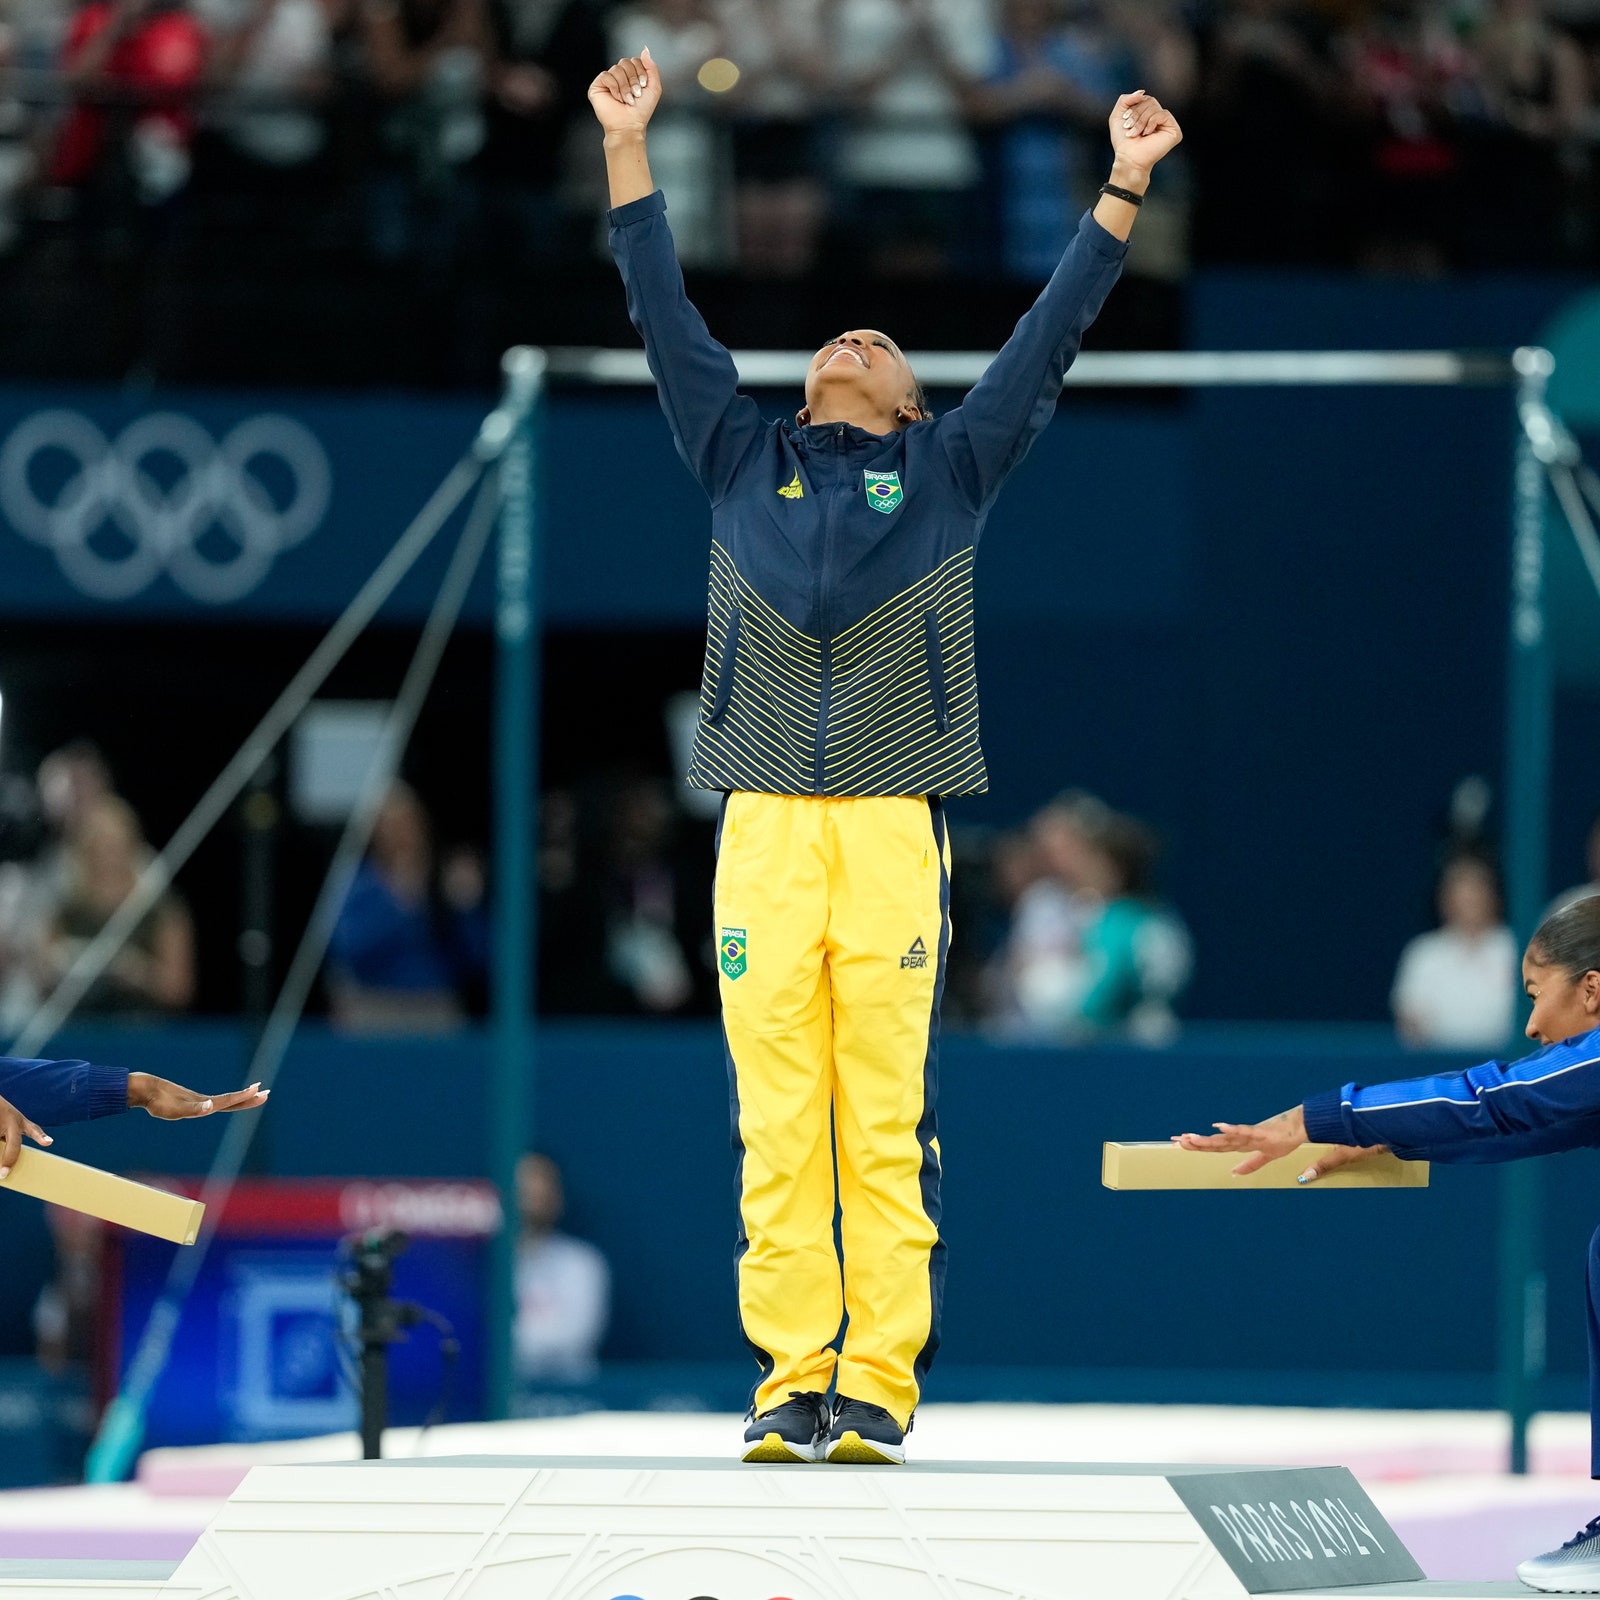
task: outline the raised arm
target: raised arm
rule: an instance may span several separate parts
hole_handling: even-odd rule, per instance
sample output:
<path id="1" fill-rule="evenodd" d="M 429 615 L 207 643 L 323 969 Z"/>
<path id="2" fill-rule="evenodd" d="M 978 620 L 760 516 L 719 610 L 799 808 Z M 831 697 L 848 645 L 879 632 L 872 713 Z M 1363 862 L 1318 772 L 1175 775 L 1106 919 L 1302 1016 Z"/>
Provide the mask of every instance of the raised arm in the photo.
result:
<path id="1" fill-rule="evenodd" d="M 1105 193 L 1079 230 L 1046 288 L 964 402 L 940 423 L 946 451 L 976 510 L 988 504 L 1052 417 L 1065 375 L 1076 357 L 1082 339 L 1119 276 L 1139 207 L 1137 201 Z M 1114 159 L 1108 187 L 1142 199 L 1154 168 L 1183 138 L 1175 118 L 1152 97 L 1141 91 L 1120 97 L 1109 119 Z"/>
<path id="2" fill-rule="evenodd" d="M 630 318 L 644 341 L 647 358 L 680 455 L 715 504 L 725 495 L 740 461 L 763 429 L 756 403 L 737 392 L 737 372 L 729 352 L 711 336 L 701 316 L 688 299 L 665 215 L 665 201 L 651 177 L 646 142 L 646 128 L 661 98 L 660 75 L 647 49 L 641 57 L 623 59 L 593 80 L 588 98 L 602 127 L 611 203 L 611 246 L 626 287 Z"/>

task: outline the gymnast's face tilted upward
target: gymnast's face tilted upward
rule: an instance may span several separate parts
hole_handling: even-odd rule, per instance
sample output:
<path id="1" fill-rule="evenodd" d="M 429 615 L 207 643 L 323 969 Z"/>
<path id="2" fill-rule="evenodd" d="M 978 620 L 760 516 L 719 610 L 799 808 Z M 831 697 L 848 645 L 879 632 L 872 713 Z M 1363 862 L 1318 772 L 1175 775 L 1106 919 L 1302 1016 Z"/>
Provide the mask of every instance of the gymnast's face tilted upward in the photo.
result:
<path id="1" fill-rule="evenodd" d="M 875 329 L 850 330 L 825 344 L 811 360 L 806 383 L 806 406 L 798 418 L 802 424 L 849 423 L 881 436 L 898 430 L 926 417 L 926 401 L 907 360 L 893 340 Z"/>

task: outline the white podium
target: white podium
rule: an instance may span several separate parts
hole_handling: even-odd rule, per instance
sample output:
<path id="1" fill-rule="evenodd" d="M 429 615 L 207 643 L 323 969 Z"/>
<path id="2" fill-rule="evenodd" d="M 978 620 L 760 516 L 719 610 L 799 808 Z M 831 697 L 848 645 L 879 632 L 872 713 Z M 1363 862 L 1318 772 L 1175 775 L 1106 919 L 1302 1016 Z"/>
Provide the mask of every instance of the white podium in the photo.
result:
<path id="1" fill-rule="evenodd" d="M 1430 1585 L 1346 1470 L 919 1463 L 902 1469 L 756 1465 L 688 1460 L 458 1458 L 332 1466 L 254 1468 L 159 1594 L 161 1600 L 1229 1600 L 1250 1593 L 1427 1595 L 1462 1600 L 1473 1586 Z"/>

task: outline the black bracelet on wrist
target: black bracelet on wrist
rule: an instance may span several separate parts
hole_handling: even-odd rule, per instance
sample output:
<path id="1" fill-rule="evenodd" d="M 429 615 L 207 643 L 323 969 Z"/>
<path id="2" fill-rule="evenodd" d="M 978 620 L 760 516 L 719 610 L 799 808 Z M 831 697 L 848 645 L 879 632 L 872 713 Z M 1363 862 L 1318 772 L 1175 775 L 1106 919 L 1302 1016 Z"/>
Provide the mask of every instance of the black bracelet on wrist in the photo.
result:
<path id="1" fill-rule="evenodd" d="M 1142 206 L 1145 196 L 1106 182 L 1099 190 L 1100 194 L 1115 198 L 1137 207 Z"/>

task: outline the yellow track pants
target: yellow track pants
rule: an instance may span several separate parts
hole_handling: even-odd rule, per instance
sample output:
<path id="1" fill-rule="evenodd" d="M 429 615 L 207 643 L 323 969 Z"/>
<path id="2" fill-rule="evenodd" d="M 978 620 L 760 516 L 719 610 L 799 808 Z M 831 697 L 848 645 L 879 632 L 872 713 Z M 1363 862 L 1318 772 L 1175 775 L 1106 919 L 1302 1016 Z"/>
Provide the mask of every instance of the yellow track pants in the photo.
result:
<path id="1" fill-rule="evenodd" d="M 743 1331 L 763 1370 L 753 1398 L 757 1414 L 785 1401 L 792 1390 L 826 1392 L 835 1377 L 839 1393 L 884 1407 L 905 1427 L 916 1408 L 923 1377 L 937 1350 L 944 1274 L 936 1113 L 938 1019 L 949 933 L 949 850 L 943 807 L 937 800 L 903 797 L 829 798 L 734 792 L 727 801 L 720 830 L 715 900 L 724 1027 L 728 1053 L 740 1195 L 738 1290 Z M 843 1271 L 833 1229 L 837 1200 Z M 842 1347 L 837 1342 L 843 1313 L 850 1319 Z"/>

